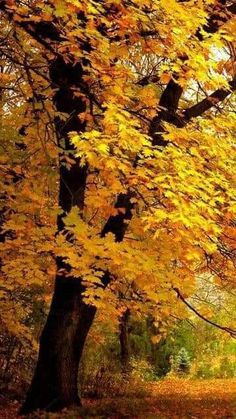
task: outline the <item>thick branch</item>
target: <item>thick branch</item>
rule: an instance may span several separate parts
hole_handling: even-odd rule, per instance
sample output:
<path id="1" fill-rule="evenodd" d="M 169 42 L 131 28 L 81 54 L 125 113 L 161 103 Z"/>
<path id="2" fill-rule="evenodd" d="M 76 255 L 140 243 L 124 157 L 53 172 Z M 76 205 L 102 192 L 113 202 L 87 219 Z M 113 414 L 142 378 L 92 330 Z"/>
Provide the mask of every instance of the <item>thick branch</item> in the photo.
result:
<path id="1" fill-rule="evenodd" d="M 103 237 L 110 232 L 114 234 L 116 242 L 121 242 L 123 239 L 128 226 L 128 222 L 132 217 L 132 209 L 134 208 L 134 204 L 130 201 L 132 197 L 132 194 L 128 192 L 127 194 L 119 194 L 116 202 L 114 207 L 118 209 L 118 214 L 114 216 L 110 216 L 105 224 L 101 233 L 101 237 Z"/>
<path id="2" fill-rule="evenodd" d="M 171 79 L 162 94 L 158 105 L 160 109 L 158 113 L 153 119 L 150 124 L 149 135 L 153 138 L 152 144 L 155 146 L 166 146 L 167 142 L 163 138 L 164 129 L 162 125 L 163 122 L 168 122 L 178 127 L 183 126 L 182 122 L 182 118 L 179 117 L 176 112 L 177 111 L 180 98 L 183 92 L 183 88 L 176 82 L 172 79 Z"/>
<path id="3" fill-rule="evenodd" d="M 160 111 L 153 119 L 150 125 L 149 133 L 153 140 L 153 145 L 166 146 L 167 142 L 163 140 L 162 135 L 164 131 L 162 124 L 163 121 L 168 122 L 178 127 L 183 127 L 191 118 L 196 117 L 202 114 L 213 106 L 222 101 L 231 93 L 231 90 L 236 90 L 236 78 L 230 84 L 230 89 L 219 89 L 207 98 L 195 105 L 185 111 L 183 118 L 177 114 L 177 111 L 180 98 L 183 92 L 183 88 L 175 81 L 171 79 L 161 96 L 159 103 Z M 217 32 L 222 25 L 231 19 L 232 15 L 236 15 L 236 4 L 233 2 L 229 2 L 226 0 L 219 0 L 213 8 L 208 18 L 207 23 L 203 28 L 205 32 L 213 34 Z M 201 41 L 203 38 L 200 27 L 196 33 L 197 38 Z M 187 56 L 182 58 L 184 62 L 187 58 Z M 175 76 L 177 80 L 179 76 Z"/>
<path id="4" fill-rule="evenodd" d="M 218 89 L 206 98 L 189 108 L 184 111 L 184 118 L 187 122 L 191 119 L 195 117 L 201 116 L 201 115 L 212 107 L 223 101 L 226 98 L 234 91 L 236 90 L 236 77 L 228 84 L 230 85 L 230 89 Z"/>

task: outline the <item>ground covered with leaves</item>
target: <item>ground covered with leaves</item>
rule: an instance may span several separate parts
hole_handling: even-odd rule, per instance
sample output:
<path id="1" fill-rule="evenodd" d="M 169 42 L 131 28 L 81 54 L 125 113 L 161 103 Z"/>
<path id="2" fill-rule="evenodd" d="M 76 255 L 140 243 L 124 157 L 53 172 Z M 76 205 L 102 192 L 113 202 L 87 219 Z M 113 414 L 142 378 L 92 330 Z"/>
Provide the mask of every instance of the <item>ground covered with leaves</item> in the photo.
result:
<path id="1" fill-rule="evenodd" d="M 211 418 L 236 418 L 236 379 L 194 380 L 167 379 L 158 382 L 148 383 L 145 386 L 145 393 L 137 392 L 137 396 L 117 397 L 113 397 L 101 399 L 88 399 L 84 400 L 83 407 L 75 411 L 64 411 L 59 414 L 47 414 L 43 413 L 33 414 L 32 418 L 52 419 L 60 418 L 64 419 L 89 418 L 156 418 L 162 419 L 169 418 L 176 419 L 189 418 L 193 419 L 202 418 L 206 419 Z M 0 419 L 16 418 L 19 404 L 17 401 L 9 403 L 2 403 L 0 414 Z"/>

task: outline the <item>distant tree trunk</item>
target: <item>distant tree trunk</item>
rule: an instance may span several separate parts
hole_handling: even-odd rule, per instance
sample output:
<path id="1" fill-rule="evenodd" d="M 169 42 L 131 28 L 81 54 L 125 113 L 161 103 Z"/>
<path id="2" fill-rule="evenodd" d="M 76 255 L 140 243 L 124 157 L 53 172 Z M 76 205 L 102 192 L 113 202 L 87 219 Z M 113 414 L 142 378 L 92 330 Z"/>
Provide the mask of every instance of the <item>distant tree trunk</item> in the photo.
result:
<path id="1" fill-rule="evenodd" d="M 120 351 L 120 358 L 121 362 L 122 372 L 125 373 L 129 372 L 130 368 L 130 353 L 129 332 L 129 328 L 130 310 L 126 309 L 122 315 L 120 321 L 119 326 L 119 331 Z"/>

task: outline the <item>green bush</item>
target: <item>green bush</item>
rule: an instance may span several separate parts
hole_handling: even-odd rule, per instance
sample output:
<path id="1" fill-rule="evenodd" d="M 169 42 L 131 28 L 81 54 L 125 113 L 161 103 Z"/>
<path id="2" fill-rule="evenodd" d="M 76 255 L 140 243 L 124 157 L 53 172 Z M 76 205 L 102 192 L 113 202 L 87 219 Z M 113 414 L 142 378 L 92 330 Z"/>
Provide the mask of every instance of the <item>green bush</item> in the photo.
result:
<path id="1" fill-rule="evenodd" d="M 234 357 L 226 357 L 226 356 L 218 359 L 216 358 L 215 357 L 214 362 L 210 362 L 208 358 L 208 360 L 204 360 L 198 363 L 196 363 L 195 368 L 193 375 L 196 378 L 232 378 L 236 377 L 236 361 Z"/>

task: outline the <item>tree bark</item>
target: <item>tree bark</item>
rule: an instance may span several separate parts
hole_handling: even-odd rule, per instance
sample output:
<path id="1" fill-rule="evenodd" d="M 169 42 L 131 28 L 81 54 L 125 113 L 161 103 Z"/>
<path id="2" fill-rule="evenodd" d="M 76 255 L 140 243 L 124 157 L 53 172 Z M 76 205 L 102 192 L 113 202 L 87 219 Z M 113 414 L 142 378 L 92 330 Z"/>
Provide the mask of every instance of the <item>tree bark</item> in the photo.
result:
<path id="1" fill-rule="evenodd" d="M 96 308 L 85 304 L 82 299 L 83 288 L 80 279 L 70 278 L 64 278 L 57 276 L 54 294 L 48 318 L 40 340 L 40 348 L 38 362 L 28 395 L 25 403 L 22 408 L 21 413 L 26 414 L 32 411 L 39 409 L 50 411 L 56 411 L 68 406 L 80 405 L 80 399 L 78 395 L 77 380 L 79 363 L 86 338 L 94 318 L 96 312 Z"/>
<path id="2" fill-rule="evenodd" d="M 120 352 L 120 356 L 122 372 L 125 373 L 129 372 L 130 366 L 130 355 L 129 334 L 129 326 L 130 310 L 126 309 L 122 315 L 120 320 L 119 329 Z"/>

